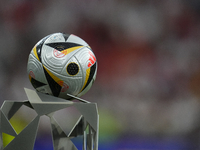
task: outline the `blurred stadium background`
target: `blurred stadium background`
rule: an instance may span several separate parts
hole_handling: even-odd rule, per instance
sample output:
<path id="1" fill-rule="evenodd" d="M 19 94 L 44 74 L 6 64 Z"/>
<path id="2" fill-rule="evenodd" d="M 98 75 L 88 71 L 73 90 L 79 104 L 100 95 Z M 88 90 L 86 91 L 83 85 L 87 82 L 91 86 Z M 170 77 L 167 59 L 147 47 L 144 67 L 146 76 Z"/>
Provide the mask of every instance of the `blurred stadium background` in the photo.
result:
<path id="1" fill-rule="evenodd" d="M 84 39 L 92 48 L 97 58 L 98 64 L 98 69 L 97 78 L 92 88 L 83 98 L 89 101 L 98 103 L 100 118 L 100 129 L 99 150 L 200 150 L 200 55 L 200 0 L 62 0 L 58 1 L 50 0 L 0 0 L 0 96 L 0 105 L 5 100 L 27 100 L 23 87 L 33 89 L 29 81 L 26 71 L 26 67 L 28 56 L 32 48 L 40 39 L 49 34 L 57 32 L 72 33 Z M 37 138 L 35 150 L 53 150 L 51 140 L 48 129 L 48 120 L 44 118 L 40 126 L 40 133 Z M 26 118 L 18 123 L 19 128 L 25 124 L 29 115 L 29 110 L 23 112 L 18 116 Z"/>

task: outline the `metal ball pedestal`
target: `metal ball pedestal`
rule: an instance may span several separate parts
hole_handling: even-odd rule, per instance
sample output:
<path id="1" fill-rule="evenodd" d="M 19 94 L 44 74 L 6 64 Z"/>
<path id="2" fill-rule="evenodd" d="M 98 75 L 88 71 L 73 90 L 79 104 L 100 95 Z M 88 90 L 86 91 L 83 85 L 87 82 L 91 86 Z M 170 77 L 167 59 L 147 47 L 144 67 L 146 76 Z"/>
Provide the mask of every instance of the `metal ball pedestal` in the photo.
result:
<path id="1" fill-rule="evenodd" d="M 0 110 L 0 150 L 33 150 L 36 138 L 40 117 L 44 115 L 48 116 L 50 118 L 51 128 L 52 137 L 54 150 L 78 150 L 71 140 L 72 139 L 82 135 L 83 139 L 82 150 L 98 150 L 98 139 L 99 121 L 99 117 L 96 103 L 91 103 L 79 98 L 75 97 L 79 102 L 75 102 L 66 100 L 52 96 L 48 95 L 25 88 L 25 91 L 27 95 L 28 100 L 20 102 L 21 101 L 4 101 L 4 102 Z M 62 129 L 54 117 L 54 112 L 64 108 L 72 107 L 73 106 L 79 111 L 81 115 L 74 126 L 71 131 L 68 135 Z M 12 117 L 23 105 L 30 108 L 36 110 L 37 116 L 33 119 L 31 123 L 29 124 L 18 134 L 16 132 L 9 121 Z M 3 132 L 14 137 L 14 138 L 9 144 L 4 147 L 3 144 L 3 140 L 2 136 Z"/>

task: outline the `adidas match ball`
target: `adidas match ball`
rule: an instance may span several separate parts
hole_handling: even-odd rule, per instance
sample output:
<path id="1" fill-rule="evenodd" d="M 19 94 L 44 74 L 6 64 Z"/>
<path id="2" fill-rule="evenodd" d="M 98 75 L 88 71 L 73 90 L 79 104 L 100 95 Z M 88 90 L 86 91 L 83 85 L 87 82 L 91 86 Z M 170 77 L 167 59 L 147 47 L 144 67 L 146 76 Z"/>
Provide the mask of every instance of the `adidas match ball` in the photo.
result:
<path id="1" fill-rule="evenodd" d="M 27 66 L 27 70 L 29 77 L 30 81 L 33 86 L 37 91 L 66 99 L 71 99 L 71 97 L 66 94 L 70 94 L 74 96 L 79 97 L 86 93 L 91 87 L 96 77 L 97 69 L 97 63 L 95 55 L 90 47 L 85 41 L 78 37 L 72 34 L 68 35 L 63 33 L 55 33 L 45 37 L 38 42 L 33 48 L 30 53 Z"/>

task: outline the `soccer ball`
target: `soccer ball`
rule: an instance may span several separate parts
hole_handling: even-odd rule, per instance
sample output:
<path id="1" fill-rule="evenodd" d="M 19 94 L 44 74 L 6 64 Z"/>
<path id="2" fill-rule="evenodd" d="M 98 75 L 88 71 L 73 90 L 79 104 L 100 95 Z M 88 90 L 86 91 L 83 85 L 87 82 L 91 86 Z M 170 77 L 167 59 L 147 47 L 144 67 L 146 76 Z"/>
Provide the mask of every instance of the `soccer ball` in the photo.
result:
<path id="1" fill-rule="evenodd" d="M 72 34 L 68 35 L 63 33 L 55 33 L 45 37 L 38 42 L 33 48 L 30 53 L 27 66 L 27 70 L 29 77 L 30 81 L 33 86 L 37 91 L 66 99 L 70 99 L 73 98 L 66 94 L 70 94 L 74 96 L 79 97 L 86 93 L 91 87 L 96 77 L 97 69 L 97 63 L 95 55 L 90 47 L 85 41 L 78 37 Z"/>

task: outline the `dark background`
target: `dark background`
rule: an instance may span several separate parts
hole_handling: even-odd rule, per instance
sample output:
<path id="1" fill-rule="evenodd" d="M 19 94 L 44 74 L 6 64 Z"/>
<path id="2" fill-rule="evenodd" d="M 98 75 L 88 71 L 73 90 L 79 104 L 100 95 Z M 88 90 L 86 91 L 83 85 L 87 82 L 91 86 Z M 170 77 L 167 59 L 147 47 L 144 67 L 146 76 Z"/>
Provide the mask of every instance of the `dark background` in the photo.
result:
<path id="1" fill-rule="evenodd" d="M 27 98 L 24 91 L 24 87 L 33 89 L 29 81 L 26 68 L 29 53 L 35 44 L 41 39 L 47 35 L 57 32 L 62 32 L 77 35 L 86 41 L 92 48 L 97 58 L 98 64 L 98 69 L 96 81 L 89 92 L 81 98 L 98 104 L 100 119 L 100 130 L 99 149 L 102 150 L 172 150 L 195 150 L 200 149 L 200 48 L 200 1 L 196 0 L 63 0 L 59 1 L 47 0 L 0 0 L 0 104 L 2 105 L 4 100 L 26 100 Z M 40 133 L 37 138 L 35 150 L 53 149 L 47 128 L 48 126 L 48 120 L 41 122 Z M 29 110 L 25 110 L 19 116 L 28 115 Z M 74 117 L 71 115 L 66 121 L 67 122 Z M 26 117 L 21 123 L 26 121 Z"/>

